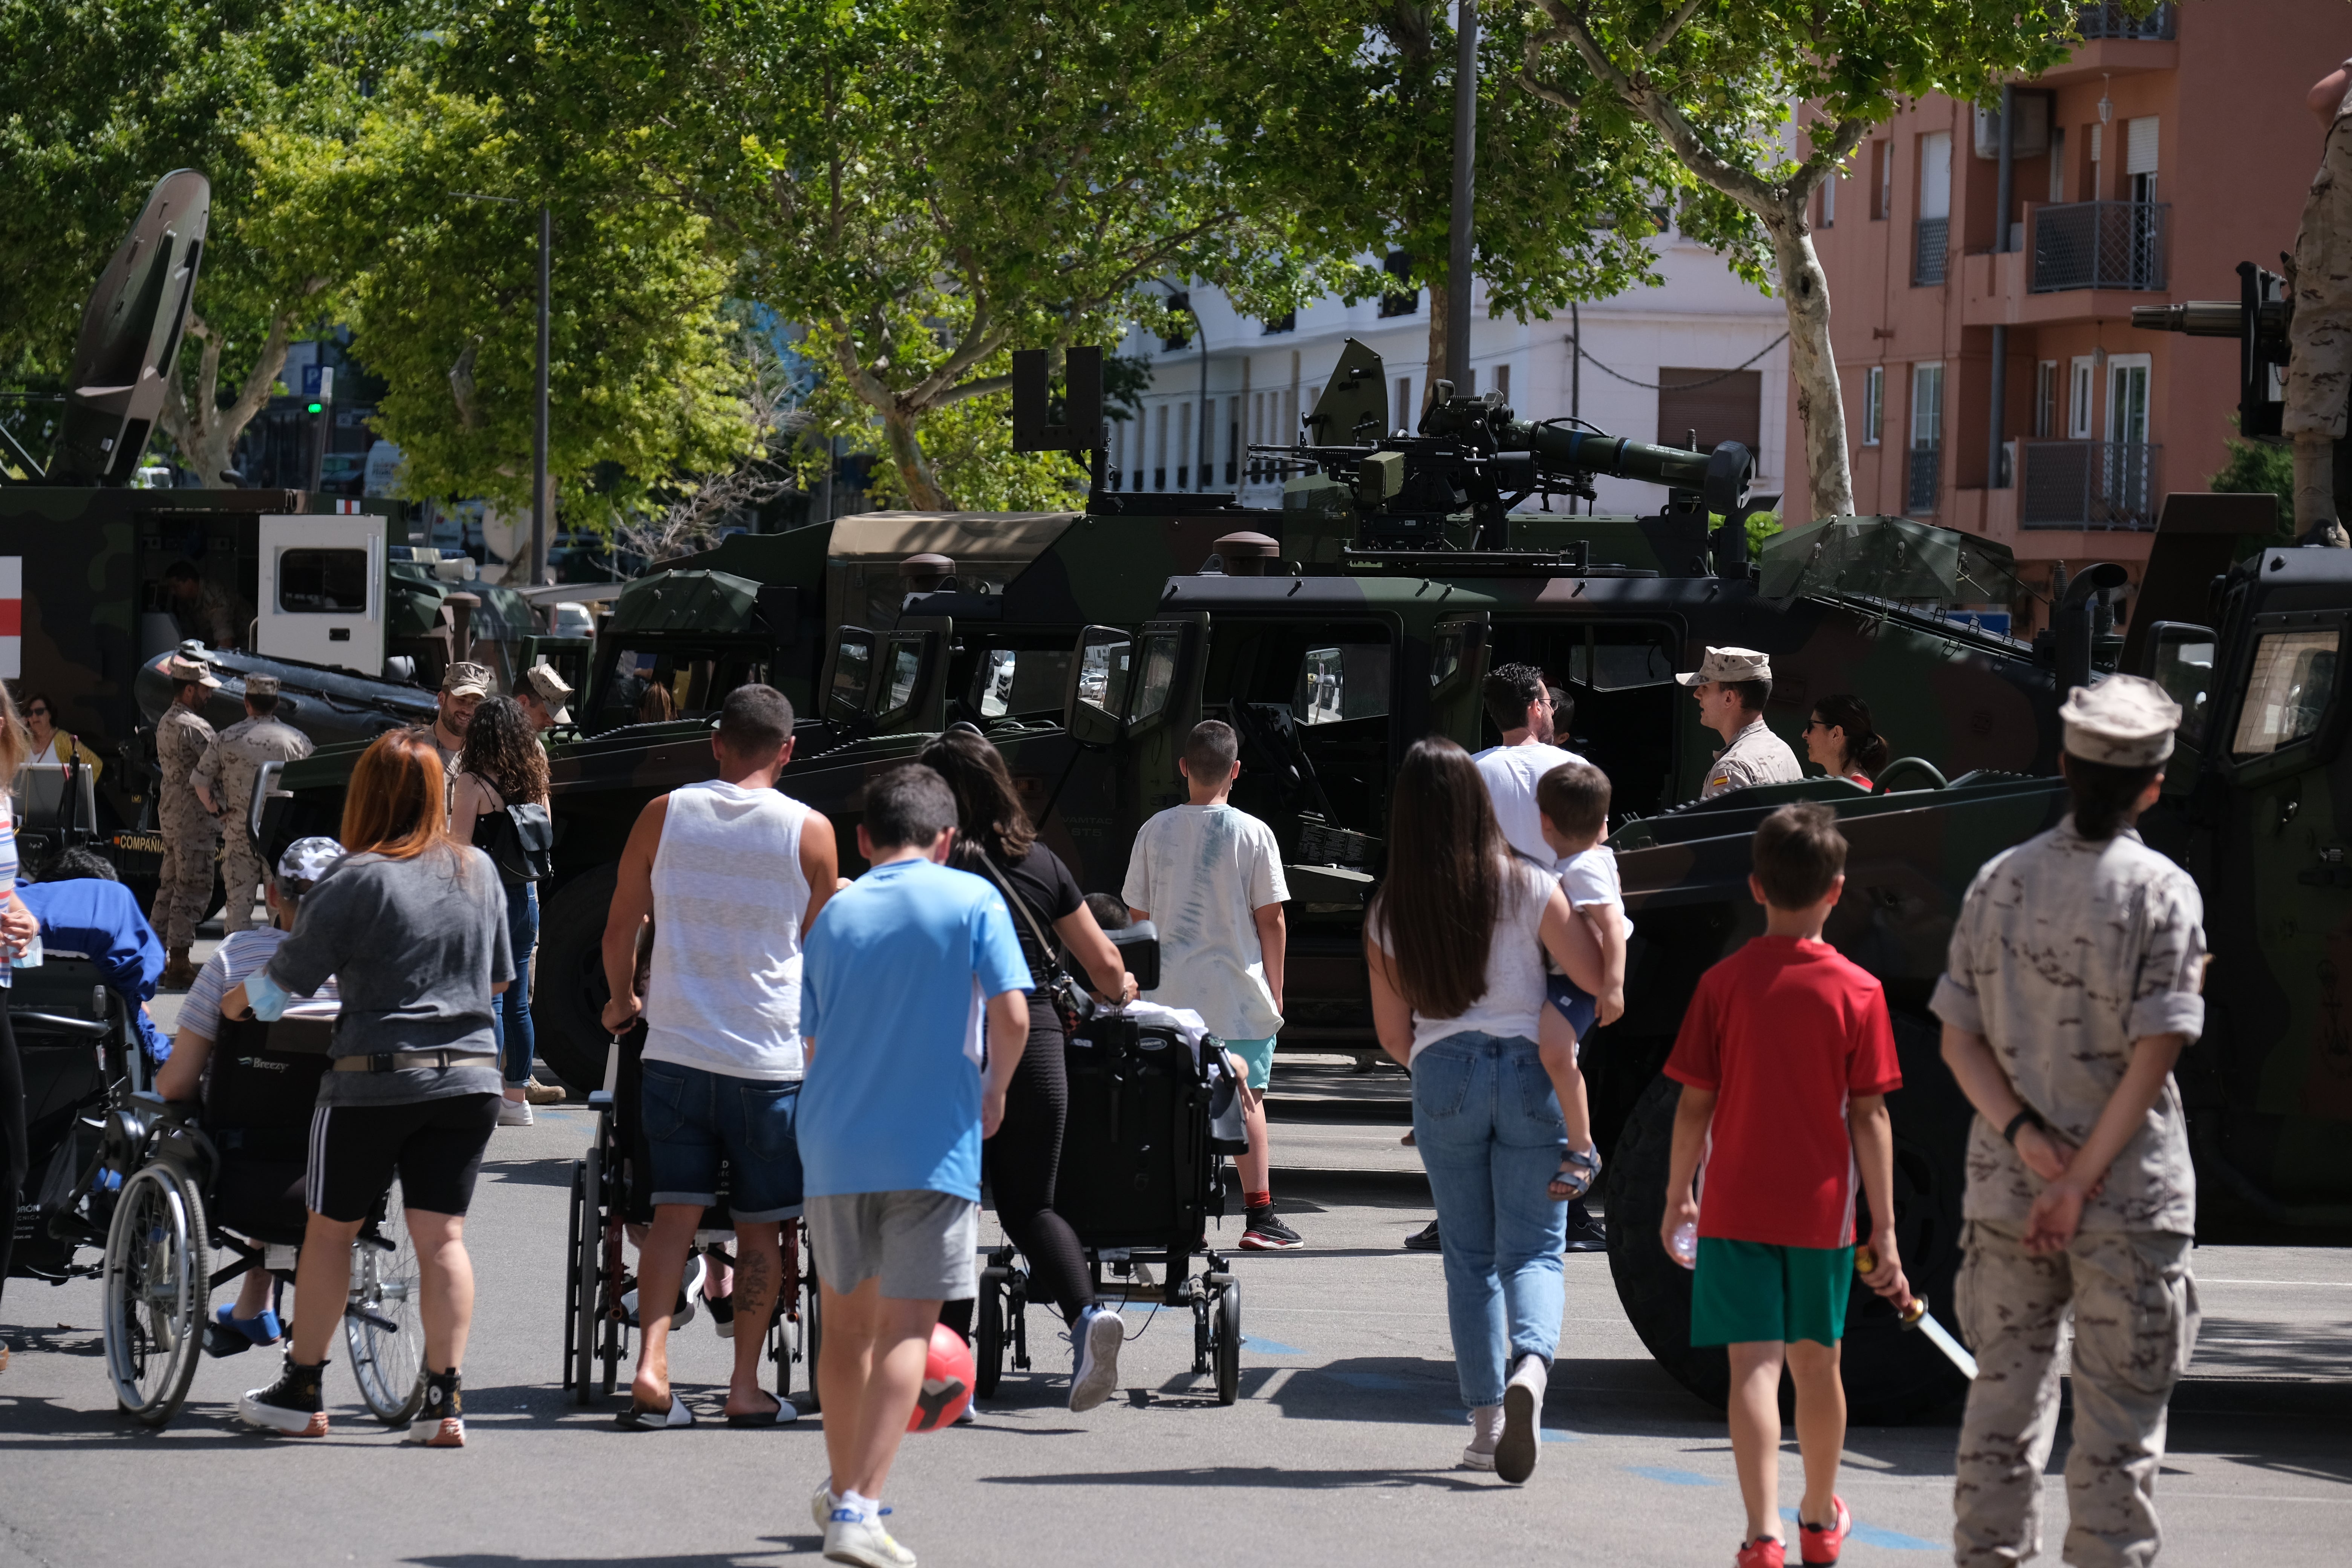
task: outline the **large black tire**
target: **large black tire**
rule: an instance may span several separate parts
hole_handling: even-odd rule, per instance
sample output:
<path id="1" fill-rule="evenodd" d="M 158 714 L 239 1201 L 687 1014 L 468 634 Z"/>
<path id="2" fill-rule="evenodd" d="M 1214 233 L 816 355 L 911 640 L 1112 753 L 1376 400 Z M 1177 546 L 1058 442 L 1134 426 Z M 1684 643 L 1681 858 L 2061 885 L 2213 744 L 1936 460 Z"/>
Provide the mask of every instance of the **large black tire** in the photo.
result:
<path id="1" fill-rule="evenodd" d="M 1689 1344 L 1691 1274 L 1675 1263 L 1658 1239 L 1679 1085 L 1661 1076 L 1644 1092 L 1625 1126 L 1608 1172 L 1607 1228 L 1612 1277 L 1631 1323 L 1660 1364 L 1690 1392 L 1719 1408 L 1727 1401 L 1728 1372 L 1725 1351 Z M 1941 1323 L 1957 1331 L 1950 1296 L 1960 1257 L 1960 1200 L 1965 1179 L 1965 1146 L 1970 1111 L 1939 1058 L 1939 1032 L 1930 1018 L 1897 1013 L 1895 1036 L 1906 1088 L 1887 1097 L 1895 1136 L 1894 1180 L 1897 1237 L 1911 1289 L 1928 1300 Z M 1842 1365 L 1851 1420 L 1857 1425 L 1891 1425 L 1932 1418 L 1966 1392 L 1966 1382 L 1923 1335 L 1901 1329 L 1892 1308 L 1856 1280 L 1849 1304 Z"/>
<path id="2" fill-rule="evenodd" d="M 617 876 L 617 865 L 607 863 L 573 877 L 544 901 L 532 1002 L 537 1055 L 580 1097 L 603 1088 L 610 1037 L 602 1026 L 601 1013 L 611 994 L 603 969 L 602 942 Z"/>

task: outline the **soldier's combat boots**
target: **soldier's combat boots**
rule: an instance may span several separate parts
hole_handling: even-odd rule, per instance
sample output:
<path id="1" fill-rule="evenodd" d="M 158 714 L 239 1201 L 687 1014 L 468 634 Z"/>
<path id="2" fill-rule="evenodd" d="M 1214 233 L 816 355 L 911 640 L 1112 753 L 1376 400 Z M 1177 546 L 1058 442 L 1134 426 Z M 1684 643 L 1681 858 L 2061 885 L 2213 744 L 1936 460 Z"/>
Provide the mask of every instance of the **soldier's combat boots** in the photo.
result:
<path id="1" fill-rule="evenodd" d="M 193 985 L 198 971 L 190 959 L 190 949 L 185 946 L 171 949 L 167 963 L 159 983 L 159 988 L 167 991 L 185 991 Z"/>

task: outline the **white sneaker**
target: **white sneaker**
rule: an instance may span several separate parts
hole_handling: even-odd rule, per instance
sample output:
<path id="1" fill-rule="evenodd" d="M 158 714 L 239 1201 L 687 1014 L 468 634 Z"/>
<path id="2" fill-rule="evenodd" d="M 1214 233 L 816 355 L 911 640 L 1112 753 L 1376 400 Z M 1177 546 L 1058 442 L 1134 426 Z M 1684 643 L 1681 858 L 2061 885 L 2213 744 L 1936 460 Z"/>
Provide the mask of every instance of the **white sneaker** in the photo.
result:
<path id="1" fill-rule="evenodd" d="M 877 1519 L 866 1520 L 847 1508 L 835 1508 L 825 1524 L 824 1554 L 828 1560 L 871 1568 L 915 1568 L 917 1556 L 896 1542 Z"/>
<path id="2" fill-rule="evenodd" d="M 1124 1339 L 1124 1323 L 1118 1313 L 1097 1305 L 1087 1310 L 1073 1333 L 1074 1370 L 1067 1408 L 1074 1412 L 1085 1412 L 1102 1405 L 1118 1387 L 1118 1356 Z"/>
<path id="3" fill-rule="evenodd" d="M 1513 1485 L 1525 1483 L 1536 1466 L 1540 1448 L 1539 1418 L 1548 1383 L 1548 1364 L 1539 1355 L 1523 1354 L 1506 1386 L 1503 1408 L 1503 1429 L 1495 1449 L 1495 1470 L 1500 1479 Z"/>
<path id="4" fill-rule="evenodd" d="M 532 1110 L 528 1100 L 509 1100 L 502 1097 L 497 1117 L 497 1125 L 502 1127 L 519 1127 L 534 1125 L 534 1119 Z"/>
<path id="5" fill-rule="evenodd" d="M 1495 1451 L 1504 1426 L 1504 1407 L 1500 1405 L 1475 1407 L 1469 1415 L 1473 1430 L 1472 1441 L 1463 1451 L 1461 1463 L 1464 1468 L 1491 1472 L 1495 1468 Z"/>

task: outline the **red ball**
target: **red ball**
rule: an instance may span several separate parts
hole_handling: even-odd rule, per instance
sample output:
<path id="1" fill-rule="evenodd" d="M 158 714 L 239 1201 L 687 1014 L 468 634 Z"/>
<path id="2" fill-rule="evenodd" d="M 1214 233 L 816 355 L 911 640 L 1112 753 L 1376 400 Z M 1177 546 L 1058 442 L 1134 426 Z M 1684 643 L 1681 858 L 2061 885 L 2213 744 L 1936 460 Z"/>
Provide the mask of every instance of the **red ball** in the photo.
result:
<path id="1" fill-rule="evenodd" d="M 977 1367 L 971 1348 L 959 1334 L 944 1324 L 934 1324 L 928 1347 L 923 1379 L 907 1429 L 911 1433 L 935 1432 L 951 1425 L 971 1403 Z"/>

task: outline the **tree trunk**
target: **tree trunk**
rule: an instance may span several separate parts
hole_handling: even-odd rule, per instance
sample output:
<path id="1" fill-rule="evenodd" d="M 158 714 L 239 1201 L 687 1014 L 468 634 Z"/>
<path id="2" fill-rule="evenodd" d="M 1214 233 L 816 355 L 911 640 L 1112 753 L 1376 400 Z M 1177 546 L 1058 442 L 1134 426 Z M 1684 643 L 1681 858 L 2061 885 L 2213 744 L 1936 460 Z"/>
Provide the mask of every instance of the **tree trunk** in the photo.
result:
<path id="1" fill-rule="evenodd" d="M 290 312 L 274 319 L 259 354 L 233 403 L 225 409 L 216 403 L 221 344 L 200 319 L 191 318 L 188 332 L 203 343 L 194 393 L 175 374 L 158 420 L 203 488 L 219 488 L 244 430 L 268 400 L 269 392 L 285 366 L 289 339 Z"/>
<path id="2" fill-rule="evenodd" d="M 1450 319 L 1447 285 L 1433 281 L 1426 288 L 1429 317 L 1428 354 L 1416 408 L 1397 411 L 1395 422 L 1409 429 L 1417 428 L 1422 411 L 1429 407 L 1438 381 L 1446 377 L 1449 342 L 1448 323 Z"/>
<path id="3" fill-rule="evenodd" d="M 895 407 L 881 411 L 886 444 L 902 481 L 909 509 L 920 510 L 953 510 L 952 502 L 940 485 L 921 448 L 917 425 L 917 412 Z"/>
<path id="4" fill-rule="evenodd" d="M 1784 504 L 1784 527 L 1825 518 L 1852 515 L 1855 510 L 1841 389 L 1830 334 L 1831 303 L 1826 279 L 1803 221 L 1783 215 L 1763 218 L 1772 241 L 1786 316 L 1796 397 L 1795 414 L 1803 434 L 1808 496 L 1806 515 L 1789 519 Z"/>

